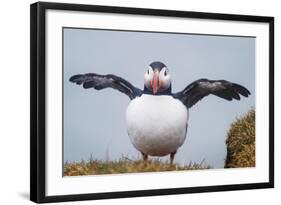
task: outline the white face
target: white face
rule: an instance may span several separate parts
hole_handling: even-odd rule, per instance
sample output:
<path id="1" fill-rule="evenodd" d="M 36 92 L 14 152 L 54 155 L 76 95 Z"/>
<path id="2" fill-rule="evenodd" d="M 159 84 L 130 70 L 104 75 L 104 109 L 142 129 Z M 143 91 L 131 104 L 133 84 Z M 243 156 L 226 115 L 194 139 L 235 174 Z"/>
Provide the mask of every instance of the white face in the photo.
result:
<path id="1" fill-rule="evenodd" d="M 160 91 L 163 91 L 169 88 L 171 83 L 171 77 L 169 71 L 166 67 L 163 67 L 160 72 L 157 70 L 153 70 L 149 65 L 149 67 L 144 76 L 144 82 L 147 89 L 152 90 L 154 94 L 155 94 Z"/>

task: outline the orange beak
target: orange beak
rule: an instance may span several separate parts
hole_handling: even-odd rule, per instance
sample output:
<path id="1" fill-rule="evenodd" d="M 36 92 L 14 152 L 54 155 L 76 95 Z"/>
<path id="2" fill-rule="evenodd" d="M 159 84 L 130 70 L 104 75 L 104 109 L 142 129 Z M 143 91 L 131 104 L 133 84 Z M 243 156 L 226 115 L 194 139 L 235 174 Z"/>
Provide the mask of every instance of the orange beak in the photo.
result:
<path id="1" fill-rule="evenodd" d="M 152 84 L 153 92 L 154 96 L 156 94 L 159 88 L 159 71 L 158 70 L 154 71 L 154 73 L 153 78 L 151 84 Z"/>

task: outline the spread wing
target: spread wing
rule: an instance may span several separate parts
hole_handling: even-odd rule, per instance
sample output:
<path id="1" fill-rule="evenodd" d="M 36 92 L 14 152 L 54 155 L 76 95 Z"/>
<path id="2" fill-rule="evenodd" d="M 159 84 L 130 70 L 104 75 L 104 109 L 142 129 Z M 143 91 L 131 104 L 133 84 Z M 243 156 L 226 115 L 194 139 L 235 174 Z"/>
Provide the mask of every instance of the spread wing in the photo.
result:
<path id="1" fill-rule="evenodd" d="M 133 85 L 124 79 L 120 77 L 111 74 L 105 75 L 101 75 L 93 73 L 89 73 L 85 74 L 80 74 L 72 76 L 69 80 L 70 82 L 75 83 L 78 85 L 83 85 L 83 88 L 87 89 L 89 88 L 93 88 L 97 90 L 99 90 L 107 88 L 112 88 L 117 90 L 127 95 L 131 100 L 138 96 L 142 95 L 142 90 L 133 86 Z"/>
<path id="2" fill-rule="evenodd" d="M 187 86 L 183 91 L 173 94 L 174 97 L 180 100 L 185 104 L 187 108 L 191 107 L 199 101 L 210 94 L 212 94 L 224 99 L 230 101 L 233 99 L 240 100 L 240 95 L 247 97 L 250 95 L 250 92 L 244 87 L 238 84 L 229 82 L 224 80 L 216 80 L 200 79 L 196 81 L 195 81 Z"/>

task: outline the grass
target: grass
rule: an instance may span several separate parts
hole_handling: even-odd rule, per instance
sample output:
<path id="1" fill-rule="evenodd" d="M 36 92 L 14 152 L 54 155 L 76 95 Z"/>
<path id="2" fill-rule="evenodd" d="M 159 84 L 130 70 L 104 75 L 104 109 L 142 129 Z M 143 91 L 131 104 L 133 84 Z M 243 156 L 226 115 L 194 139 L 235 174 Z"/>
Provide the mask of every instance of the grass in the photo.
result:
<path id="1" fill-rule="evenodd" d="M 230 131 L 229 129 L 226 142 L 227 148 L 227 154 L 225 162 L 225 168 L 255 167 L 255 110 L 251 109 L 250 111 L 240 118 L 235 121 L 235 122 L 231 124 Z"/>
<path id="2" fill-rule="evenodd" d="M 88 162 L 82 161 L 77 163 L 77 162 L 72 163 L 66 162 L 64 166 L 64 176 L 75 176 L 86 175 L 109 174 L 130 173 L 145 172 L 149 172 L 170 171 L 191 170 L 208 169 L 212 167 L 205 165 L 204 160 L 200 163 L 189 162 L 189 164 L 181 166 L 176 164 L 172 164 L 172 165 L 168 162 L 163 162 L 158 159 L 149 160 L 145 162 L 146 161 L 140 160 L 133 160 L 123 157 L 118 160 L 114 161 L 109 161 L 93 160 L 91 157 Z"/>

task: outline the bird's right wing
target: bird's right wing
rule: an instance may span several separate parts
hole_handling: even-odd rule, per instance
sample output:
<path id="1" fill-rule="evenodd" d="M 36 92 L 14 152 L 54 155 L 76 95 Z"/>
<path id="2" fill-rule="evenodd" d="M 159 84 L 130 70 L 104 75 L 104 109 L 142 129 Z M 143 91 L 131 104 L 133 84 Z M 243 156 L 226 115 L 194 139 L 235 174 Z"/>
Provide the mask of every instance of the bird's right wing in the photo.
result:
<path id="1" fill-rule="evenodd" d="M 70 82 L 75 83 L 78 85 L 83 85 L 83 88 L 87 89 L 89 88 L 93 88 L 97 90 L 100 90 L 106 88 L 112 88 L 117 90 L 127 95 L 131 100 L 138 96 L 142 96 L 142 90 L 133 86 L 133 85 L 124 79 L 120 77 L 111 74 L 105 75 L 101 75 L 93 73 L 89 73 L 85 74 L 80 74 L 72 76 L 69 80 Z"/>

